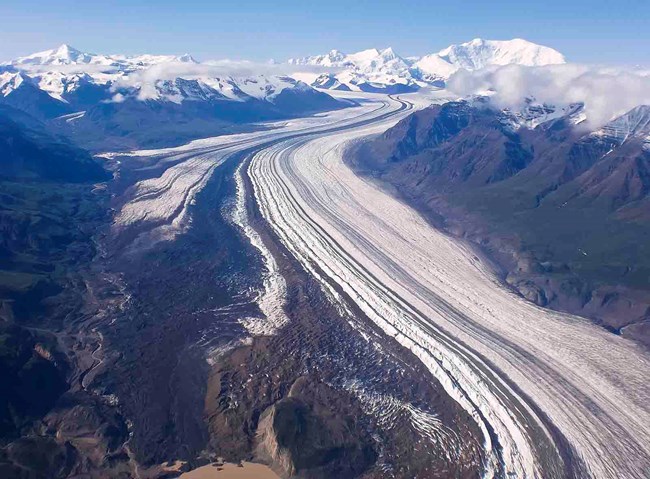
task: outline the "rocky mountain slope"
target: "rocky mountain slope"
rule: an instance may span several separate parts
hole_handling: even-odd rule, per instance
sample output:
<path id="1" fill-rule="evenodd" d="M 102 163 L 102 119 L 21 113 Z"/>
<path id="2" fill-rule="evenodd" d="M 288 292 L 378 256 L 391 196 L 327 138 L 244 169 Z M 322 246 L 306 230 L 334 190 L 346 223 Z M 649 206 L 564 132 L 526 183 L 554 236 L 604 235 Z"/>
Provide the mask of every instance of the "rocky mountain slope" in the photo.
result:
<path id="1" fill-rule="evenodd" d="M 62 181 L 75 183 L 82 182 L 107 180 L 110 176 L 105 171 L 86 151 L 75 146 L 63 138 L 50 134 L 43 125 L 11 107 L 0 106 L 0 177 L 19 179 L 29 179 Z"/>
<path id="2" fill-rule="evenodd" d="M 540 305 L 588 316 L 614 331 L 649 344 L 650 294 L 647 279 L 650 275 L 649 251 L 650 171 L 650 107 L 641 105 L 592 133 L 575 124 L 581 119 L 581 105 L 573 105 L 562 111 L 546 105 L 529 105 L 525 111 L 516 112 L 491 108 L 488 100 L 475 102 L 461 101 L 432 106 L 412 115 L 361 149 L 359 168 L 396 186 L 399 192 L 450 231 L 478 243 L 503 266 L 506 281 L 526 297 Z"/>

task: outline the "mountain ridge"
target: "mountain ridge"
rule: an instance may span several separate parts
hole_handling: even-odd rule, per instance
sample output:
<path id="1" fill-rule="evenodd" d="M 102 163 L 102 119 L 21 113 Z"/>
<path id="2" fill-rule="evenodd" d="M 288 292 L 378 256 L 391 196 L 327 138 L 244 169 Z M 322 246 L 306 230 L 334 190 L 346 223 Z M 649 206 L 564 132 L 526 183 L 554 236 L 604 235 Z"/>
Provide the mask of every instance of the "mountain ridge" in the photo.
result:
<path id="1" fill-rule="evenodd" d="M 361 148 L 355 165 L 361 173 L 375 177 L 391 185 L 407 201 L 438 225 L 453 234 L 474 242 L 503 268 L 505 281 L 525 297 L 541 306 L 588 317 L 610 330 L 650 345 L 647 326 L 650 298 L 647 282 L 650 266 L 647 258 L 650 217 L 650 106 L 641 105 L 614 119 L 593 132 L 576 126 L 575 117 L 580 114 L 580 104 L 558 112 L 549 107 L 530 104 L 525 112 L 502 110 L 484 100 L 471 102 L 464 100 L 435 105 L 416 112 Z"/>

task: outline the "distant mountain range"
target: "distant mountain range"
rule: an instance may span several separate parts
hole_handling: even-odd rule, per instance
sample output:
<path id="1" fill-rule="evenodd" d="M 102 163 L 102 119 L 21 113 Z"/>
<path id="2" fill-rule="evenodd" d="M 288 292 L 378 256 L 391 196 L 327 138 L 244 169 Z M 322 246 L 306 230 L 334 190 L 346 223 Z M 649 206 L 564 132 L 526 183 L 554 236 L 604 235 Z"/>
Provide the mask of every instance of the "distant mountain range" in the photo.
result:
<path id="1" fill-rule="evenodd" d="M 20 110 L 50 125 L 56 132 L 68 136 L 84 147 L 92 149 L 122 149 L 169 145 L 240 129 L 242 124 L 293 117 L 320 111 L 341 108 L 346 105 L 300 81 L 287 76 L 254 74 L 234 76 L 218 74 L 225 70 L 213 64 L 199 64 L 190 55 L 174 56 L 141 55 L 135 56 L 89 54 L 63 44 L 59 48 L 33 54 L 0 65 L 0 103 Z"/>
<path id="2" fill-rule="evenodd" d="M 178 62 L 197 63 L 189 54 L 179 56 L 169 55 L 136 55 L 132 56 L 124 55 L 109 55 L 95 54 L 82 52 L 66 44 L 63 44 L 55 49 L 39 52 L 7 62 L 7 64 L 18 66 L 22 66 L 35 65 L 39 66 L 46 65 L 95 65 L 107 67 L 110 66 L 125 71 L 131 70 L 138 67 L 149 66 L 160 63 L 178 61 Z"/>
<path id="3" fill-rule="evenodd" d="M 37 53 L 8 62 L 3 65 L 5 71 L 0 82 L 0 92 L 4 97 L 31 82 L 54 98 L 69 103 L 77 99 L 74 92 L 89 84 L 105 87 L 106 101 L 120 102 L 133 96 L 141 100 L 161 100 L 179 103 L 186 101 L 233 100 L 237 101 L 264 100 L 273 104 L 285 89 L 311 90 L 308 86 L 290 78 L 281 76 L 217 77 L 209 74 L 209 63 L 202 70 L 190 54 L 178 56 L 166 55 L 140 55 L 136 56 L 91 54 L 82 52 L 64 44 L 58 48 Z M 160 67 L 158 71 L 132 81 L 130 77 L 154 66 Z M 197 65 L 196 69 L 178 67 L 178 64 Z M 172 71 L 179 70 L 179 77 L 166 73 L 166 68 Z M 183 75 L 191 75 L 193 78 L 183 79 Z"/>
<path id="4" fill-rule="evenodd" d="M 501 41 L 475 39 L 469 42 L 450 46 L 438 52 L 420 57 L 401 57 L 390 48 L 382 50 L 371 49 L 352 54 L 345 54 L 337 50 L 333 50 L 327 54 L 288 60 L 290 64 L 298 66 L 310 65 L 334 70 L 319 75 L 309 74 L 297 75 L 314 86 L 321 88 L 343 90 L 378 91 L 390 93 L 401 93 L 415 90 L 427 86 L 442 87 L 452 74 L 460 69 L 477 70 L 492 65 L 502 65 L 515 64 L 529 66 L 536 66 L 565 63 L 565 57 L 556 50 L 520 39 Z"/>
<path id="5" fill-rule="evenodd" d="M 565 63 L 564 56 L 555 50 L 520 39 L 501 41 L 475 39 L 422 57 L 401 57 L 390 48 L 382 50 L 372 49 L 352 54 L 345 54 L 333 49 L 329 54 L 289 60 L 283 69 L 289 72 L 295 67 L 292 75 L 224 74 L 225 69 L 216 62 L 199 63 L 190 55 L 108 55 L 83 52 L 65 44 L 55 49 L 40 52 L 0 64 L 0 102 L 22 110 L 42 120 L 49 120 L 77 112 L 65 120 L 69 123 L 88 123 L 94 108 L 117 113 L 127 109 L 142 110 L 142 106 L 132 107 L 132 100 L 155 102 L 157 108 L 176 122 L 186 123 L 197 117 L 238 123 L 279 118 L 343 106 L 327 96 L 319 93 L 313 88 L 390 93 L 402 93 L 425 87 L 443 87 L 451 75 L 460 69 L 474 70 L 493 65 L 515 64 L 532 66 Z M 111 109 L 101 106 L 114 103 Z M 192 117 L 184 115 L 186 109 Z"/>

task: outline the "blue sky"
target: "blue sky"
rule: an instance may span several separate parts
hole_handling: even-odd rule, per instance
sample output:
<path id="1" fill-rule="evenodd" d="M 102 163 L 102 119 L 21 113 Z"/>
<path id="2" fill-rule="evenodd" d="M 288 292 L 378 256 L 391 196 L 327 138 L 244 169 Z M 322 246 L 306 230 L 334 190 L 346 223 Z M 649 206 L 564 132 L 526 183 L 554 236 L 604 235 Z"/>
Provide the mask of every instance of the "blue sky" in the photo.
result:
<path id="1" fill-rule="evenodd" d="M 595 62 L 646 66 L 650 64 L 650 0 L 549 0 L 541 2 L 483 0 L 457 1 L 412 0 L 408 2 L 352 0 L 320 0 L 313 2 L 170 0 L 145 1 L 43 0 L 16 1 L 0 0 L 0 61 L 67 43 L 81 50 L 104 53 L 191 53 L 201 60 L 216 58 L 268 60 L 323 53 L 333 48 L 348 52 L 374 47 L 391 47 L 404 56 L 435 52 L 449 44 L 463 42 L 473 38 L 504 39 L 519 37 L 556 48 L 573 61 L 589 63 Z"/>

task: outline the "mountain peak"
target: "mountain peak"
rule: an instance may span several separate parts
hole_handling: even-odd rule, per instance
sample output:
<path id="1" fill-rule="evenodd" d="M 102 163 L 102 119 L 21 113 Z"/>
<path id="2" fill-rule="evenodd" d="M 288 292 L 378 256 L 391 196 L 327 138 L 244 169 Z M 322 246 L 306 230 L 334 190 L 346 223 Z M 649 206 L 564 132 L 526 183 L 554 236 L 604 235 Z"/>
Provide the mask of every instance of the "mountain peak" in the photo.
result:
<path id="1" fill-rule="evenodd" d="M 371 60 L 375 58 L 380 55 L 380 51 L 375 48 L 371 48 L 354 53 L 347 56 L 347 58 L 353 61 L 358 61 Z"/>
<path id="2" fill-rule="evenodd" d="M 69 45 L 64 43 L 57 48 L 51 56 L 65 62 L 76 62 L 82 58 L 88 57 L 89 55 L 80 51 Z"/>
<path id="3" fill-rule="evenodd" d="M 343 61 L 346 57 L 346 55 L 340 51 L 336 49 L 331 49 L 327 54 L 314 56 L 308 56 L 306 57 L 289 59 L 288 62 L 289 64 L 300 65 L 312 65 L 329 66 L 333 66 Z"/>
<path id="4" fill-rule="evenodd" d="M 36 65 L 57 65 L 83 63 L 87 63 L 92 57 L 92 55 L 84 53 L 67 44 L 63 44 L 54 49 L 38 52 L 15 60 L 11 63 L 15 65 L 27 65 L 31 64 Z"/>
<path id="5" fill-rule="evenodd" d="M 497 65 L 518 64 L 528 66 L 534 66 L 565 63 L 566 61 L 563 55 L 554 49 L 519 38 L 508 40 L 488 40 L 476 38 L 468 42 L 451 45 L 437 53 L 441 58 L 458 67 L 473 70 L 479 69 L 489 65 Z"/>
<path id="6" fill-rule="evenodd" d="M 327 55 L 328 60 L 333 63 L 342 61 L 345 57 L 346 55 L 340 51 L 336 49 L 332 49 Z"/>
<path id="7" fill-rule="evenodd" d="M 600 129 L 594 132 L 592 135 L 610 138 L 618 143 L 622 143 L 633 137 L 638 137 L 650 144 L 650 105 L 640 105 L 615 118 Z"/>
<path id="8" fill-rule="evenodd" d="M 63 55 L 68 55 L 74 53 L 80 53 L 80 51 L 69 45 L 64 43 L 59 46 L 55 51 L 57 53 Z"/>
<path id="9" fill-rule="evenodd" d="M 178 61 L 185 63 L 198 63 L 191 54 L 187 53 L 184 54 L 178 57 Z"/>
<path id="10" fill-rule="evenodd" d="M 381 57 L 386 60 L 391 60 L 397 58 L 398 56 L 394 51 L 392 47 L 387 47 L 389 48 L 386 48 L 380 52 Z"/>

